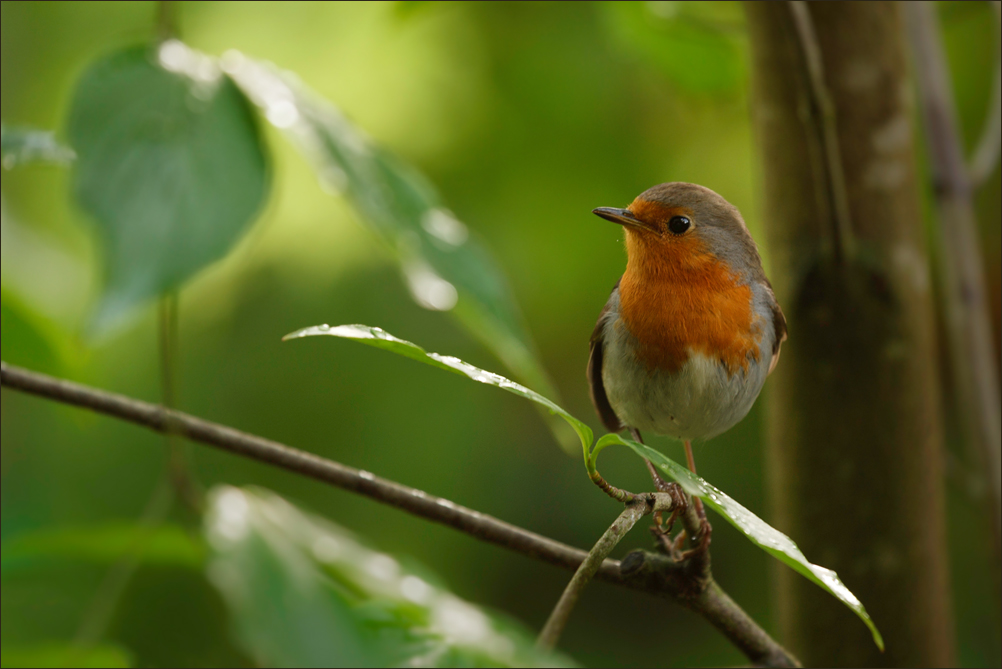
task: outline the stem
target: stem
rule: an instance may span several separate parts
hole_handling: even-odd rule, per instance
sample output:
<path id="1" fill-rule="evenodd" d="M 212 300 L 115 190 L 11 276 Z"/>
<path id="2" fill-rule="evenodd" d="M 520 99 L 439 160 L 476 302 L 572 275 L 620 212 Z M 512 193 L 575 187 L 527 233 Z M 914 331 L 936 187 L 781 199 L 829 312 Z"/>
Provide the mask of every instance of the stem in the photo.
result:
<path id="1" fill-rule="evenodd" d="M 586 552 L 424 492 L 266 439 L 178 412 L 171 412 L 170 418 L 180 434 L 191 440 L 291 471 L 370 498 L 432 521 L 446 525 L 476 538 L 565 569 L 575 570 L 586 560 Z M 86 409 L 140 425 L 162 433 L 167 430 L 168 414 L 163 407 L 16 367 L 0 361 L 0 386 Z M 646 568 L 644 579 L 624 570 L 619 560 L 601 560 L 595 575 L 599 579 L 690 606 L 685 597 L 694 588 L 690 577 L 672 579 L 668 560 L 662 557 L 661 566 Z M 652 511 L 671 509 L 670 495 L 653 494 Z M 687 529 L 699 528 L 690 504 L 681 518 Z M 787 652 L 763 632 L 770 649 Z M 749 638 L 738 648 L 759 647 L 756 638 Z M 731 622 L 739 629 L 740 615 Z M 749 655 L 750 661 L 757 662 L 756 656 Z"/>
<path id="2" fill-rule="evenodd" d="M 159 345 L 161 376 L 161 404 L 167 411 L 166 421 L 164 434 L 168 452 L 168 475 L 177 497 L 189 510 L 198 513 L 201 507 L 201 496 L 199 488 L 194 482 L 189 461 L 188 445 L 182 440 L 179 432 L 172 419 L 172 415 L 177 406 L 177 389 L 179 350 L 179 317 L 178 296 L 175 291 L 161 297 L 159 307 Z"/>
<path id="3" fill-rule="evenodd" d="M 788 4 L 797 44 L 801 52 L 800 62 L 806 79 L 809 98 L 809 112 L 808 125 L 813 141 L 814 157 L 820 172 L 820 186 L 827 205 L 833 255 L 836 265 L 843 265 L 852 258 L 855 247 L 839 145 L 834 106 L 826 84 L 822 56 L 812 19 L 805 2 L 801 0 L 792 0 Z"/>
<path id="4" fill-rule="evenodd" d="M 537 640 L 537 648 L 549 651 L 555 647 L 584 588 L 596 574 L 605 559 L 622 539 L 643 516 L 651 512 L 652 508 L 646 500 L 637 499 L 629 504 L 597 542 L 575 572 L 550 615 Z"/>
<path id="5" fill-rule="evenodd" d="M 988 480 L 996 559 L 1002 556 L 1002 406 L 983 267 L 972 197 L 973 187 L 964 161 L 950 82 L 933 6 L 920 3 L 906 3 L 907 27 L 914 57 L 933 179 L 933 189 L 939 216 L 941 279 L 944 283 L 942 308 L 949 342 L 957 411 L 968 444 L 972 444 Z"/>

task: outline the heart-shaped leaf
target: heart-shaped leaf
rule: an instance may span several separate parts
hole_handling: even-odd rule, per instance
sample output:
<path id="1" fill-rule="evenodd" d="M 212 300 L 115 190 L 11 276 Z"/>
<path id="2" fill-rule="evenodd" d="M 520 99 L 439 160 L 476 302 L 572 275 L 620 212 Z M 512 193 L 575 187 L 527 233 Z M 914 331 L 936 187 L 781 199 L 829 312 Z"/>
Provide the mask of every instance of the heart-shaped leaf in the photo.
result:
<path id="1" fill-rule="evenodd" d="M 77 201 L 94 219 L 102 239 L 106 286 L 92 326 L 99 332 L 121 321 L 133 307 L 179 286 L 202 268 L 225 255 L 245 232 L 265 201 L 269 174 L 252 109 L 243 94 L 211 59 L 193 52 L 178 41 L 168 41 L 155 49 L 143 46 L 117 51 L 92 64 L 79 80 L 69 115 L 68 135 L 78 158 L 74 170 L 74 190 Z"/>

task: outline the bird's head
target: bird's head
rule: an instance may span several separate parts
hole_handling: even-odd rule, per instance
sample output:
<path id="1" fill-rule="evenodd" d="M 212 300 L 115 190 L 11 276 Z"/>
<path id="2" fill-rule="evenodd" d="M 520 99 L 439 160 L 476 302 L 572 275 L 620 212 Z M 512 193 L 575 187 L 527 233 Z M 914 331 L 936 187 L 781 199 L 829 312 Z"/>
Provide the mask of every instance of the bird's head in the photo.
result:
<path id="1" fill-rule="evenodd" d="M 626 208 L 600 207 L 593 210 L 596 215 L 623 226 L 630 263 L 638 268 L 658 272 L 698 267 L 714 261 L 724 261 L 739 273 L 760 265 L 756 247 L 738 210 L 721 196 L 708 188 L 691 183 L 673 182 L 657 185 L 643 192 Z"/>

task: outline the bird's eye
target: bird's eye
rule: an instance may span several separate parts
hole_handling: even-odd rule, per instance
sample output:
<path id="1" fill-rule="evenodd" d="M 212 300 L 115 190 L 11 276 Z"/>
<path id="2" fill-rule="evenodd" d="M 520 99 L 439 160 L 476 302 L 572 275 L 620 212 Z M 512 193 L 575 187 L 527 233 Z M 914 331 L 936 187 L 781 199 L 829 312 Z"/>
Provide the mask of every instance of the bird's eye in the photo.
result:
<path id="1" fill-rule="evenodd" d="M 691 226 L 690 220 L 684 216 L 673 216 L 668 223 L 668 227 L 671 232 L 676 235 L 680 235 L 686 232 Z"/>

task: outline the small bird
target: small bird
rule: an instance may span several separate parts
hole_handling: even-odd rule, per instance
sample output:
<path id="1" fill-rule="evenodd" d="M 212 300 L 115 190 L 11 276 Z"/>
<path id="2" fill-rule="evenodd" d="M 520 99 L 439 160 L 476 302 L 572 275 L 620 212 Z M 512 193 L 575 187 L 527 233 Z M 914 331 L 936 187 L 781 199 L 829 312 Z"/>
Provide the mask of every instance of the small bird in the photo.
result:
<path id="1" fill-rule="evenodd" d="M 641 442 L 641 430 L 684 440 L 689 469 L 696 473 L 690 442 L 709 439 L 731 428 L 747 414 L 776 364 L 787 332 L 786 320 L 763 270 L 757 248 L 738 210 L 717 193 L 697 184 L 674 182 L 657 185 L 640 194 L 627 208 L 598 207 L 592 213 L 624 227 L 628 259 L 626 268 L 602 311 L 591 338 L 587 374 L 593 403 L 605 427 L 614 433 L 626 428 Z M 664 484 L 651 464 L 647 464 L 659 488 Z M 705 528 L 709 529 L 697 498 L 697 508 Z"/>

